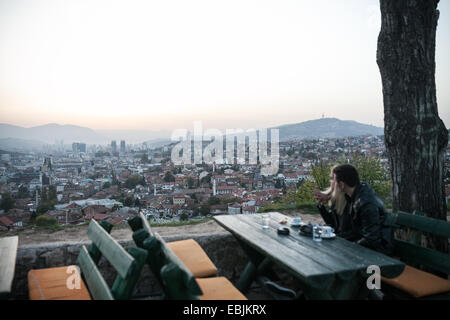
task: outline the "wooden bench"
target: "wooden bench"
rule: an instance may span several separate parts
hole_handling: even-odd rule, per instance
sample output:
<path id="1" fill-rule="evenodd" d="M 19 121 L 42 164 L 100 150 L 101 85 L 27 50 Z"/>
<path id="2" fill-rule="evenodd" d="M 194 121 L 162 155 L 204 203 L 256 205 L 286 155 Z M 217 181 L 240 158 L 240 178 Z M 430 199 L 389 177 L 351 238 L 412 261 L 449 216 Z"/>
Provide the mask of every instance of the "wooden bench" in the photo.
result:
<path id="1" fill-rule="evenodd" d="M 199 244 L 193 239 L 189 239 L 185 240 L 177 241 L 167 243 L 167 245 L 191 272 L 195 278 L 204 278 L 216 276 L 218 272 L 217 268 Z M 143 214 L 140 213 L 135 217 L 127 221 L 134 233 L 139 230 L 145 230 L 150 236 L 154 236 L 150 226 L 147 220 Z M 138 236 L 137 238 L 134 236 L 136 243 L 142 245 L 142 242 L 146 239 Z"/>
<path id="2" fill-rule="evenodd" d="M 89 250 L 83 245 L 80 250 L 78 261 L 82 273 L 76 265 L 53 268 L 30 270 L 28 276 L 29 296 L 31 300 L 88 300 L 93 299 L 98 300 L 129 299 L 138 280 L 143 266 L 147 257 L 147 251 L 139 248 L 131 248 L 127 251 L 114 239 L 109 235 L 112 225 L 103 222 L 103 227 L 98 224 L 95 220 L 91 220 L 88 230 L 88 235 L 92 242 Z M 100 259 L 103 255 L 115 269 L 117 273 L 114 283 L 110 289 L 96 266 Z M 76 286 L 77 282 L 76 277 L 82 275 L 78 283 L 78 289 Z M 74 279 L 73 284 L 69 278 Z"/>
<path id="3" fill-rule="evenodd" d="M 233 285 L 229 280 L 224 277 L 196 278 L 189 269 L 157 233 L 150 234 L 142 228 L 133 233 L 133 238 L 138 246 L 147 250 L 148 254 L 147 262 L 152 272 L 162 286 L 166 299 L 185 300 L 246 300 L 246 297 L 237 289 Z"/>
<path id="4" fill-rule="evenodd" d="M 408 264 L 401 275 L 393 279 L 389 279 L 382 277 L 382 291 L 387 293 L 388 297 L 402 298 L 435 299 L 450 299 L 450 281 L 419 269 L 422 266 L 449 276 L 450 272 L 450 255 L 420 246 L 422 236 L 422 232 L 446 238 L 450 238 L 450 223 L 445 221 L 427 217 L 422 213 L 416 211 L 412 214 L 399 211 L 390 213 L 386 222 L 394 229 L 409 229 L 409 241 L 394 239 L 394 256 L 398 257 L 403 261 Z"/>

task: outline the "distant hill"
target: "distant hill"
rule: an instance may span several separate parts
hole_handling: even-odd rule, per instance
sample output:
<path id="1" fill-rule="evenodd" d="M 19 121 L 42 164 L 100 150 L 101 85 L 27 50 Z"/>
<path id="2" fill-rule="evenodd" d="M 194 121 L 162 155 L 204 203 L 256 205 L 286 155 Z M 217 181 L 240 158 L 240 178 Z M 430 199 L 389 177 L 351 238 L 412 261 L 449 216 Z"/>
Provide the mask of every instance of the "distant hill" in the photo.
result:
<path id="1" fill-rule="evenodd" d="M 335 118 L 322 118 L 320 119 L 307 121 L 299 123 L 284 125 L 273 128 L 274 129 L 279 129 L 280 140 L 283 141 L 291 139 L 314 138 L 336 138 L 356 136 L 367 135 L 384 135 L 384 129 L 380 127 L 360 123 L 350 120 L 342 120 Z"/>
<path id="2" fill-rule="evenodd" d="M 13 152 L 13 153 L 17 152 L 19 153 L 23 151 L 29 151 L 31 150 L 36 151 L 40 151 L 45 144 L 44 142 L 30 139 L 10 138 L 0 138 L 0 149 L 2 149 L 2 153 L 9 153 Z"/>
<path id="3" fill-rule="evenodd" d="M 80 126 L 68 125 L 50 124 L 28 128 L 6 124 L 0 124 L 0 148 L 10 151 L 15 150 L 36 149 L 45 144 L 49 144 L 53 145 L 57 141 L 63 141 L 65 145 L 70 145 L 74 142 L 83 142 L 87 144 L 110 144 L 112 140 L 116 140 L 119 147 L 121 140 L 125 140 L 127 144 L 132 143 L 141 143 L 146 142 L 148 146 L 152 148 L 157 147 L 171 143 L 169 131 L 131 130 L 103 130 L 95 131 L 89 128 Z M 340 120 L 336 118 L 323 118 L 294 124 L 282 125 L 274 128 L 279 129 L 280 141 L 285 141 L 291 139 L 316 138 L 334 138 L 365 135 L 384 135 L 384 129 L 380 127 L 364 124 L 349 120 Z"/>
<path id="4" fill-rule="evenodd" d="M 140 130 L 97 130 L 98 133 L 105 137 L 107 137 L 109 142 L 115 139 L 119 145 L 119 140 L 125 140 L 127 144 L 130 143 L 142 143 L 151 140 L 167 139 L 169 137 L 170 138 L 171 132 L 167 131 L 162 131 Z"/>
<path id="5" fill-rule="evenodd" d="M 0 138 L 9 138 L 29 140 L 38 140 L 50 144 L 54 144 L 56 140 L 60 141 L 63 140 L 65 144 L 70 144 L 74 142 L 84 142 L 90 144 L 102 144 L 108 142 L 108 139 L 91 129 L 90 128 L 71 125 L 50 124 L 28 128 L 6 124 L 0 124 Z"/>

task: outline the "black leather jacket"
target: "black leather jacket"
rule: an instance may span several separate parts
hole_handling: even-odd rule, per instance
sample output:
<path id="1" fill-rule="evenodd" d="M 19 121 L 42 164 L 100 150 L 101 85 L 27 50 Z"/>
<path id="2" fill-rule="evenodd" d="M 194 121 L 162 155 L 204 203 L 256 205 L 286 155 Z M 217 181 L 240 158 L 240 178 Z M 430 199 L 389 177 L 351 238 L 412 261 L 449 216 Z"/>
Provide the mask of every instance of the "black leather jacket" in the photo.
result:
<path id="1" fill-rule="evenodd" d="M 360 183 L 355 189 L 352 197 L 346 196 L 347 200 L 347 205 L 342 215 L 337 215 L 333 208 L 327 209 L 323 206 L 319 208 L 320 212 L 325 223 L 333 227 L 339 236 L 364 246 L 388 255 L 392 255 L 392 244 L 393 232 L 391 228 L 384 223 L 387 217 L 387 212 L 382 201 L 368 184 L 364 183 Z"/>

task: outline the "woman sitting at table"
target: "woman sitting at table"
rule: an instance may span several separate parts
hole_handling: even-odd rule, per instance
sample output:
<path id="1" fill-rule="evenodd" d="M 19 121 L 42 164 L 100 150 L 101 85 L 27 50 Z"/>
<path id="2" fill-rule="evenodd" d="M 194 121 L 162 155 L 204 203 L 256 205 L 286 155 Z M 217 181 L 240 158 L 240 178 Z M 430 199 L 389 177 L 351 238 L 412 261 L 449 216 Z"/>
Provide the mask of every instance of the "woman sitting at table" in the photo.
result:
<path id="1" fill-rule="evenodd" d="M 348 164 L 332 167 L 330 175 L 330 188 L 324 192 L 313 190 L 314 196 L 318 202 L 318 207 L 325 222 L 334 228 L 337 235 L 350 241 L 356 242 L 361 245 L 388 255 L 392 254 L 392 243 L 393 231 L 386 223 L 387 212 L 382 202 L 370 186 L 366 183 L 360 182 L 358 173 L 355 167 Z M 328 210 L 324 205 L 328 200 L 330 207 Z"/>
<path id="2" fill-rule="evenodd" d="M 332 166 L 330 174 L 330 186 L 326 191 L 313 190 L 314 196 L 318 204 L 317 206 L 322 217 L 325 223 L 333 228 L 336 234 L 345 238 L 345 234 L 344 230 L 351 230 L 351 218 L 349 214 L 349 206 L 346 200 L 345 195 L 340 189 L 335 187 L 336 182 L 335 179 L 335 175 L 333 171 L 336 166 Z M 328 206 L 325 205 L 327 202 Z"/>

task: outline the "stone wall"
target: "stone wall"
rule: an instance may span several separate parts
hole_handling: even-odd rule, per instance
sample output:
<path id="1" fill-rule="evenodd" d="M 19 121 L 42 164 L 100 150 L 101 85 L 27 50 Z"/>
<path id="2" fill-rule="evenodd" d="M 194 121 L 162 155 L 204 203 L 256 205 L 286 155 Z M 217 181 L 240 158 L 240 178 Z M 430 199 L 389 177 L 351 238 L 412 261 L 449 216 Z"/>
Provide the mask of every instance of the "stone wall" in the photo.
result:
<path id="1" fill-rule="evenodd" d="M 27 274 L 28 270 L 71 265 L 76 263 L 80 248 L 83 245 L 89 246 L 91 242 L 59 242 L 55 243 L 21 246 L 19 247 L 16 262 L 15 277 L 13 282 L 12 295 L 12 299 L 28 299 L 28 293 Z M 244 253 L 235 239 L 229 232 L 198 235 L 188 235 L 169 236 L 163 237 L 166 242 L 168 242 L 192 238 L 197 241 L 217 267 L 220 276 L 224 276 L 234 283 L 235 283 L 248 261 Z M 147 266 L 145 265 L 139 281 L 135 289 L 134 296 L 159 296 L 161 293 L 161 288 Z M 103 257 L 99 264 L 99 269 L 108 284 L 111 286 L 116 275 L 115 271 Z M 125 249 L 135 245 L 131 239 L 130 241 L 118 241 Z"/>

